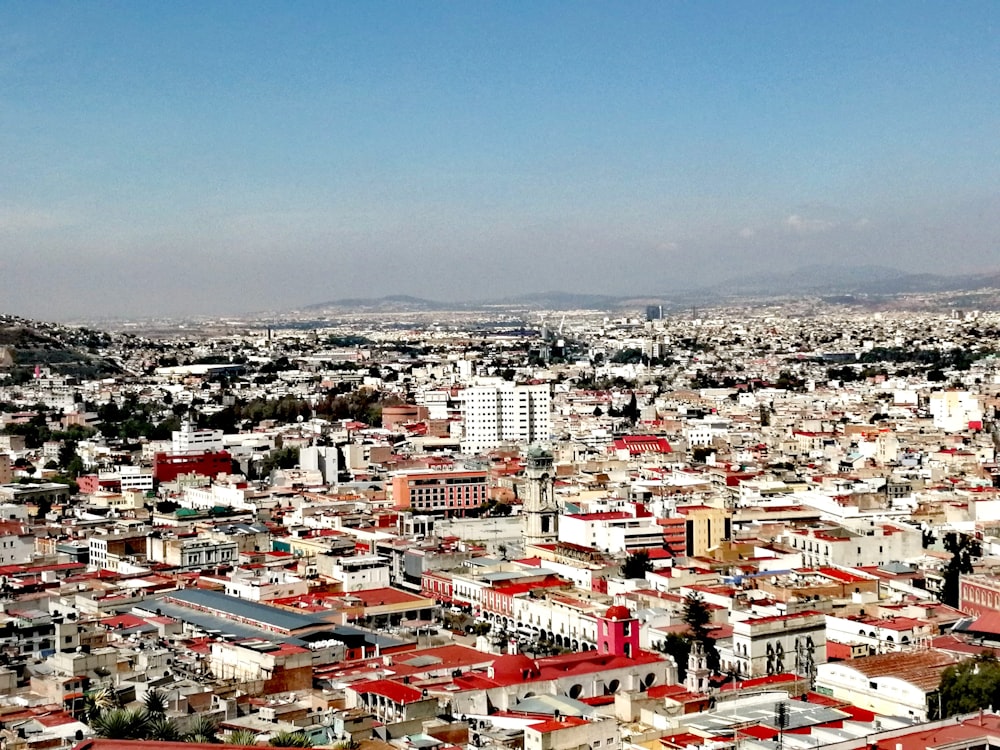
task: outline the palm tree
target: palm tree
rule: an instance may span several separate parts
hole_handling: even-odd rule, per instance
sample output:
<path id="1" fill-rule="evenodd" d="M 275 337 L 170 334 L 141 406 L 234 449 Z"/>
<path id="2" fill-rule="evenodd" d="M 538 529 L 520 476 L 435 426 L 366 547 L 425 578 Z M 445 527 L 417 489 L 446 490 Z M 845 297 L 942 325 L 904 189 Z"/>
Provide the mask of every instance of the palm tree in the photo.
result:
<path id="1" fill-rule="evenodd" d="M 162 716 L 166 714 L 167 708 L 167 700 L 163 693 L 156 690 L 151 690 L 146 693 L 144 700 L 144 706 L 149 713 L 155 716 Z"/>
<path id="2" fill-rule="evenodd" d="M 257 743 L 257 733 L 249 729 L 241 729 L 231 733 L 226 737 L 225 742 L 227 744 L 245 746 L 255 746 Z"/>
<path id="3" fill-rule="evenodd" d="M 218 722 L 213 718 L 205 714 L 200 714 L 196 719 L 187 733 L 184 738 L 186 742 L 213 743 L 218 742 L 217 734 L 218 732 Z"/>
<path id="4" fill-rule="evenodd" d="M 91 727 L 99 737 L 110 739 L 137 740 L 146 738 L 151 719 L 149 714 L 144 708 L 134 709 L 116 708 L 103 712 L 91 723 Z"/>
<path id="5" fill-rule="evenodd" d="M 94 693 L 85 695 L 83 703 L 81 719 L 87 724 L 91 724 L 102 714 L 102 709 L 95 697 Z"/>
<path id="6" fill-rule="evenodd" d="M 282 731 L 272 736 L 269 743 L 273 747 L 308 748 L 313 747 L 313 742 L 303 731 Z"/>
<path id="7" fill-rule="evenodd" d="M 93 694 L 94 700 L 98 708 L 102 711 L 118 708 L 121 708 L 121 698 L 117 691 L 112 686 L 104 686 Z"/>
<path id="8" fill-rule="evenodd" d="M 145 739 L 158 741 L 179 742 L 184 740 L 184 735 L 177 726 L 175 722 L 161 714 L 151 716 L 147 726 L 146 735 Z"/>

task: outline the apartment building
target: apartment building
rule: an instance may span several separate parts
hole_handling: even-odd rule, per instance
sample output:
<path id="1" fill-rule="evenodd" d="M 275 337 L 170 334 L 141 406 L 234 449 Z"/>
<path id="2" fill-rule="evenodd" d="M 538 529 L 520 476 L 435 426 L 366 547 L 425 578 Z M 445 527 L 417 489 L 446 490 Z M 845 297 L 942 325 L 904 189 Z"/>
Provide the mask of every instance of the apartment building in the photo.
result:
<path id="1" fill-rule="evenodd" d="M 509 444 L 526 444 L 549 441 L 551 432 L 551 397 L 549 384 L 521 385 L 503 381 L 491 384 L 475 385 L 458 392 L 464 426 L 461 448 L 463 453 L 477 454 Z"/>
<path id="2" fill-rule="evenodd" d="M 402 509 L 411 509 L 415 512 L 442 514 L 450 516 L 463 516 L 468 510 L 477 508 L 487 500 L 489 491 L 488 474 L 485 470 L 470 471 L 408 471 L 397 473 L 392 478 L 389 486 L 393 506 Z"/>

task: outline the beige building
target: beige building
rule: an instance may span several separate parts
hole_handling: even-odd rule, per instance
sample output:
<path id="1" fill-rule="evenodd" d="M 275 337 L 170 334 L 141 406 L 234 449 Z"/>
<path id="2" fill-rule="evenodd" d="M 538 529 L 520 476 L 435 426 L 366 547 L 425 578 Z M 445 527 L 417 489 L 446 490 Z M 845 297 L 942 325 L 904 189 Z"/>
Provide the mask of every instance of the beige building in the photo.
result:
<path id="1" fill-rule="evenodd" d="M 562 716 L 530 725 L 524 729 L 524 750 L 589 750 L 597 747 L 603 750 L 619 750 L 621 743 L 617 720 L 611 717 L 597 718 L 590 720 L 578 717 Z"/>
<path id="2" fill-rule="evenodd" d="M 95 533 L 89 540 L 89 562 L 91 567 L 117 572 L 123 563 L 140 564 L 146 560 L 146 531 L 121 532 L 116 529 L 115 533 Z"/>
<path id="3" fill-rule="evenodd" d="M 10 484 L 0 485 L 0 503 L 13 503 L 38 506 L 46 504 L 50 506 L 68 502 L 70 495 L 70 487 L 64 484 L 48 482 L 36 482 L 28 484 Z"/>
<path id="4" fill-rule="evenodd" d="M 233 541 L 221 541 L 198 537 L 176 538 L 178 537 L 148 536 L 146 554 L 149 561 L 162 563 L 185 570 L 195 570 L 234 564 L 238 558 L 238 544 Z"/>
<path id="5" fill-rule="evenodd" d="M 111 509 L 120 511 L 125 510 L 130 511 L 143 509 L 145 502 L 145 494 L 139 491 L 128 490 L 121 493 L 101 492 L 95 493 L 89 496 L 88 503 L 91 507 Z"/>
<path id="6" fill-rule="evenodd" d="M 696 506 L 681 506 L 677 508 L 678 515 L 684 517 L 686 528 L 686 554 L 690 557 L 700 557 L 707 556 L 711 550 L 719 546 L 723 541 L 731 539 L 731 512 L 726 509 L 703 505 Z"/>
<path id="7" fill-rule="evenodd" d="M 242 684 L 242 690 L 257 695 L 310 690 L 312 686 L 312 652 L 305 648 L 286 643 L 280 644 L 263 640 L 245 640 L 238 643 L 222 642 L 212 642 L 209 665 L 212 674 L 221 679 L 231 679 Z"/>

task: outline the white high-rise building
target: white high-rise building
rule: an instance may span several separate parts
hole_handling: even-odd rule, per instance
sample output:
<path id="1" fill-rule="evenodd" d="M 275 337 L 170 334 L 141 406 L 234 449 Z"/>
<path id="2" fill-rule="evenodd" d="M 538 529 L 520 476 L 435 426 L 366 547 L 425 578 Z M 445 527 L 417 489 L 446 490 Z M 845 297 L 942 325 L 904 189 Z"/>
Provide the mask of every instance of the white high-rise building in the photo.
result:
<path id="1" fill-rule="evenodd" d="M 223 430 L 198 429 L 189 422 L 184 422 L 180 430 L 172 432 L 172 452 L 176 454 L 204 453 L 221 451 L 223 447 Z"/>
<path id="2" fill-rule="evenodd" d="M 551 397 L 549 384 L 527 385 L 517 385 L 503 380 L 488 384 L 471 386 L 459 392 L 458 397 L 461 403 L 464 426 L 464 435 L 460 446 L 464 453 L 479 453 L 510 444 L 526 444 L 549 441 L 551 430 Z"/>
<path id="3" fill-rule="evenodd" d="M 314 446 L 300 448 L 299 465 L 303 471 L 319 471 L 325 483 L 330 484 L 336 484 L 338 480 L 339 464 L 339 449 L 334 446 Z"/>

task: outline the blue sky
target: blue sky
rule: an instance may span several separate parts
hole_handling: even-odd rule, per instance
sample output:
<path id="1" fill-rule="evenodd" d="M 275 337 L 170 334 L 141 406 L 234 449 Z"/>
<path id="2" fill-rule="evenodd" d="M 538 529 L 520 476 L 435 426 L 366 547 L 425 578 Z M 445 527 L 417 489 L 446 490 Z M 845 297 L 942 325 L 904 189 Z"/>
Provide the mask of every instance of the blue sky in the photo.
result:
<path id="1" fill-rule="evenodd" d="M 287 308 L 339 297 L 399 293 L 458 300 L 545 290 L 653 294 L 780 267 L 874 263 L 921 271 L 967 272 L 1000 268 L 1000 4 L 993 2 L 748 3 L 744 2 L 287 2 L 8 2 L 0 4 L 0 275 L 7 280 L 3 311 L 49 318 L 236 312 Z"/>

